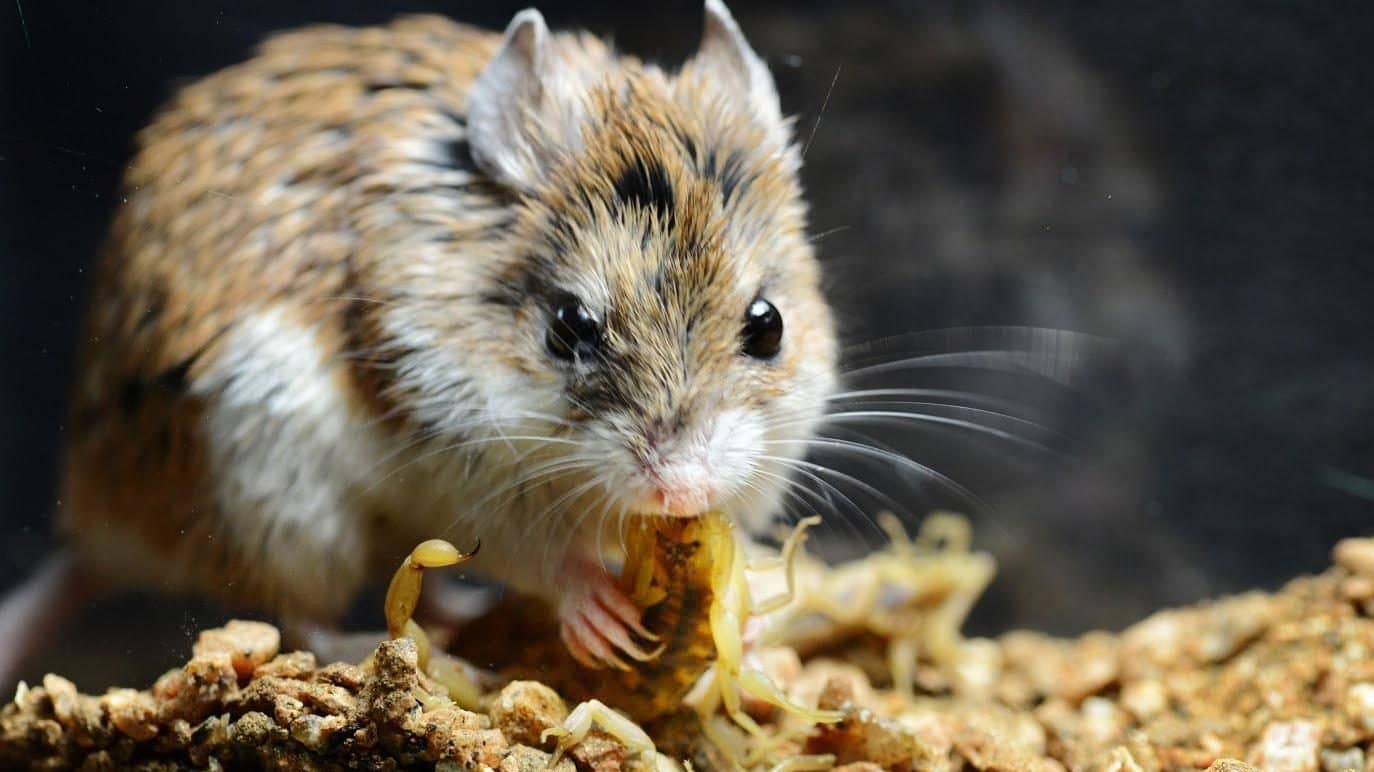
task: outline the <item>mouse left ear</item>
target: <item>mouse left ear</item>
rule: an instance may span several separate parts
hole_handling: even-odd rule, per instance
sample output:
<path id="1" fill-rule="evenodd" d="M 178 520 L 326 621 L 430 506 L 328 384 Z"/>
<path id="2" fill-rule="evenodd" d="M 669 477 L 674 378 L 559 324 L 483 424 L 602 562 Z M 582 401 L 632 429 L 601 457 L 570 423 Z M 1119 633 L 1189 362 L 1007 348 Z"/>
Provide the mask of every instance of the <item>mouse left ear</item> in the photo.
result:
<path id="1" fill-rule="evenodd" d="M 540 11 L 530 8 L 517 13 L 508 26 L 497 51 L 472 86 L 468 102 L 468 142 L 478 167 L 496 180 L 518 190 L 530 190 L 539 183 L 547 166 L 560 156 L 577 150 L 581 143 L 581 122 L 584 110 L 579 89 L 568 69 L 559 65 L 551 34 Z"/>
<path id="2" fill-rule="evenodd" d="M 769 69 L 748 43 L 731 13 L 722 0 L 706 0 L 704 32 L 698 52 L 686 66 L 700 70 L 707 80 L 719 83 L 739 98 L 742 104 L 762 126 L 785 131 L 777 91 Z"/>

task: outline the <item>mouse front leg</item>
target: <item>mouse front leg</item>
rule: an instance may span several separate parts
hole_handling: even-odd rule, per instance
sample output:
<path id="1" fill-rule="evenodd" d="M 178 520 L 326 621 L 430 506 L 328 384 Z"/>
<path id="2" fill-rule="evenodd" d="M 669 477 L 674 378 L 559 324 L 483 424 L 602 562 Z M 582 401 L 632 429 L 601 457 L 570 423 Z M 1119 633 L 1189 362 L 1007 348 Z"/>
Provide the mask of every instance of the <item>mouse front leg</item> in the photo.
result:
<path id="1" fill-rule="evenodd" d="M 599 560 L 575 548 L 563 561 L 561 574 L 562 584 L 557 603 L 561 637 L 570 654 L 583 665 L 593 668 L 612 666 L 623 670 L 630 668 L 621 655 L 626 655 L 638 661 L 649 661 L 658 652 L 648 651 L 635 640 L 635 636 L 647 641 L 658 640 L 641 623 L 642 612 L 621 587 L 618 579 L 609 572 Z"/>

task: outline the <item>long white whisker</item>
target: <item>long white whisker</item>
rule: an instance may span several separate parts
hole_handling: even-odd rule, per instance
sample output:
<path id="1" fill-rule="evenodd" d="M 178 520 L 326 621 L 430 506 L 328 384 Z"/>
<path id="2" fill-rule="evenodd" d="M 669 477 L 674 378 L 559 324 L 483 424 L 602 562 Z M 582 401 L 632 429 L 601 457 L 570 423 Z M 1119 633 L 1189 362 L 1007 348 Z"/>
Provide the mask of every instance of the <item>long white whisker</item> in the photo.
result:
<path id="1" fill-rule="evenodd" d="M 407 461 L 372 483 L 362 491 L 363 495 L 370 492 L 397 474 L 414 465 L 442 454 L 452 452 L 467 447 L 502 442 L 509 444 L 511 437 L 488 437 L 472 438 L 440 446 L 425 452 Z M 537 443 L 525 455 L 539 449 L 545 444 L 564 444 L 580 446 L 578 441 L 534 435 L 522 435 L 514 439 L 523 439 Z M 400 453 L 393 453 L 374 466 L 379 466 Z M 420 443 L 412 443 L 409 447 L 402 448 L 401 453 Z"/>
<path id="2" fill-rule="evenodd" d="M 766 455 L 760 457 L 799 468 L 830 474 L 850 484 L 854 485 L 875 498 L 884 506 L 902 515 L 910 515 L 906 507 L 874 486 L 858 478 L 825 465 L 802 459 L 791 459 L 783 457 Z"/>
<path id="3" fill-rule="evenodd" d="M 984 350 L 980 351 L 924 354 L 855 368 L 842 372 L 843 377 L 850 378 L 889 373 L 903 370 L 942 367 L 965 367 L 1006 372 L 1028 373 L 1054 379 L 1049 372 L 1035 366 L 1030 352 L 1011 350 Z"/>
<path id="4" fill-rule="evenodd" d="M 871 399 L 876 400 L 893 397 L 905 397 L 956 400 L 961 402 L 935 403 L 956 405 L 966 402 L 976 406 L 982 406 L 1015 415 L 1013 411 L 1021 407 L 1018 403 L 996 397 L 968 391 L 951 389 L 886 387 L 880 388 L 858 389 L 833 393 L 827 397 L 827 402 L 842 402 L 858 399 Z"/>
<path id="5" fill-rule="evenodd" d="M 985 435 L 1051 455 L 1060 459 L 1063 455 L 1041 443 L 1004 430 L 971 421 L 922 413 L 909 413 L 898 411 L 874 410 L 859 410 L 828 414 L 824 419 L 828 422 L 835 422 L 845 420 L 902 420 L 925 424 L 955 428 Z"/>
<path id="6" fill-rule="evenodd" d="M 1111 344 L 1110 339 L 1086 333 L 1057 328 L 1026 326 L 1002 326 L 990 325 L 952 327 L 902 333 L 858 342 L 844 347 L 841 354 L 848 356 L 879 351 L 884 347 L 899 343 L 908 346 L 938 344 L 947 348 L 952 344 L 981 339 L 985 342 L 1000 341 L 1015 341 L 1019 349 L 1059 349 L 1085 346 L 1089 344 L 1105 347 Z M 1005 344 L 988 347 L 1006 348 Z"/>
<path id="7" fill-rule="evenodd" d="M 830 437 L 815 437 L 809 443 L 815 446 L 838 450 L 846 450 L 878 460 L 890 462 L 900 468 L 904 468 L 926 478 L 934 480 L 955 492 L 974 506 L 980 512 L 990 511 L 990 507 L 963 485 L 930 467 L 893 452 L 876 448 L 862 443 Z M 785 441 L 765 441 L 760 444 L 767 445 L 792 445 Z"/>
<path id="8" fill-rule="evenodd" d="M 856 541 L 870 547 L 873 546 L 854 524 L 852 520 L 845 516 L 845 511 L 836 505 L 831 497 L 831 492 L 840 497 L 848 506 L 859 522 L 877 529 L 870 516 L 850 497 L 831 483 L 821 478 L 801 467 L 796 467 L 796 471 L 804 475 L 822 487 L 826 493 L 826 497 L 833 511 L 842 517 L 841 521 L 850 531 Z"/>

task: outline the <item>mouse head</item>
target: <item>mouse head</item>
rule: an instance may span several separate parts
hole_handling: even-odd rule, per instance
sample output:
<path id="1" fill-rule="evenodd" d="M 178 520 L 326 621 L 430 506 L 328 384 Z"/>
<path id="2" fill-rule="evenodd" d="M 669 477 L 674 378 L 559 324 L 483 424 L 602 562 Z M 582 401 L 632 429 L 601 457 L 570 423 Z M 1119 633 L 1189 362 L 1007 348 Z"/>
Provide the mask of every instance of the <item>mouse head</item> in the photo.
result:
<path id="1" fill-rule="evenodd" d="M 808 236 L 798 174 L 800 160 L 769 73 L 721 2 L 709 0 L 701 49 L 675 74 L 614 54 L 592 39 L 550 34 L 537 11 L 522 11 L 508 28 L 500 48 L 471 91 L 468 122 L 470 147 L 478 165 L 517 199 L 511 260 L 495 264 L 485 297 L 505 323 L 486 326 L 510 371 L 500 403 L 559 415 L 561 442 L 548 445 L 568 463 L 563 485 L 593 489 L 613 512 L 695 514 L 711 507 L 756 523 L 775 509 L 791 460 L 801 456 L 835 384 L 835 335 Z"/>

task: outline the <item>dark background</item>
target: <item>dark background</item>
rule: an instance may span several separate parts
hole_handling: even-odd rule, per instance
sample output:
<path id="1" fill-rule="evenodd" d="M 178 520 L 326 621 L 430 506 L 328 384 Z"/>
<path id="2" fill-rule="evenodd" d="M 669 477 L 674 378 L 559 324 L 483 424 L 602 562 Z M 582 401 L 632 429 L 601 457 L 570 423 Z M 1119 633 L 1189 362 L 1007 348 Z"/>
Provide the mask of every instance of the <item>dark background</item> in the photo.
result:
<path id="1" fill-rule="evenodd" d="M 850 343 L 969 325 L 1032 325 L 1079 330 L 1117 342 L 1074 359 L 1069 390 L 960 368 L 904 370 L 884 382 L 972 389 L 1009 396 L 1062 437 L 1035 437 L 1074 461 L 963 435 L 880 429 L 886 442 L 965 483 L 989 503 L 978 511 L 934 488 L 853 464 L 846 467 L 890 491 L 914 514 L 936 505 L 957 505 L 973 513 L 978 544 L 999 556 L 1000 577 L 974 622 L 985 633 L 1018 624 L 1065 632 L 1124 625 L 1157 607 L 1284 580 L 1323 567 L 1335 538 L 1374 530 L 1374 270 L 1374 120 L 1366 52 L 1370 15 L 1363 3 L 1211 2 L 1103 4 L 1060 2 L 740 2 L 732 6 L 749 38 L 774 69 L 784 104 L 809 142 L 805 176 L 823 252 Z M 378 23 L 406 10 L 431 10 L 498 29 L 521 4 L 388 2 L 30 2 L 0 4 L 0 497 L 0 587 L 19 581 L 54 547 L 49 525 L 63 412 L 87 267 L 102 235 L 134 133 L 176 84 L 241 59 L 268 32 L 315 21 Z M 137 684 L 184 656 L 186 637 L 221 611 L 142 596 L 108 601 L 53 653 L 87 690 L 110 678 Z M 588 26 L 635 54 L 674 62 L 690 51 L 701 25 L 698 3 L 557 2 L 540 3 L 552 26 Z M 962 346 L 997 347 L 1016 334 L 996 331 L 951 337 L 914 336 L 852 352 L 851 363 Z M 871 528 L 836 516 L 834 545 L 871 541 Z M 150 650 L 146 665 L 113 666 L 108 651 Z"/>

